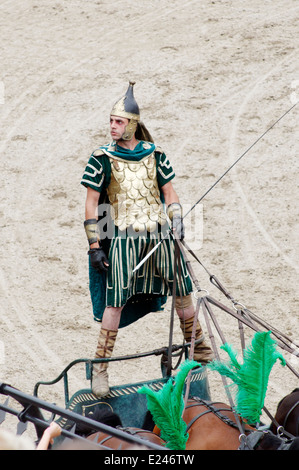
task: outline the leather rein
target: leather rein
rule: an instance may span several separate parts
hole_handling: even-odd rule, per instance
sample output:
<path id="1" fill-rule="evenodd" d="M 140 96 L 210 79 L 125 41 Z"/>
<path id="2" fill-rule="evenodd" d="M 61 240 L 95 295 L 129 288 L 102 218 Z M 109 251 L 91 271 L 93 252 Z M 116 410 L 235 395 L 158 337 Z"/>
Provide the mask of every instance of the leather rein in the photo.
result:
<path id="1" fill-rule="evenodd" d="M 237 429 L 239 429 L 238 425 L 232 420 L 222 413 L 221 412 L 225 411 L 229 411 L 233 412 L 234 411 L 230 408 L 216 408 L 214 405 L 220 402 L 212 402 L 204 400 L 198 397 L 192 397 L 195 402 L 196 403 L 188 404 L 186 407 L 186 409 L 190 408 L 194 406 L 202 405 L 206 407 L 206 410 L 201 413 L 197 415 L 188 423 L 187 428 L 187 432 L 190 428 L 198 419 L 206 414 L 211 413 L 211 412 L 215 415 L 222 421 L 226 424 Z M 248 429 L 249 432 L 252 429 Z"/>
<path id="2" fill-rule="evenodd" d="M 201 417 L 211 412 L 219 418 L 224 423 L 239 430 L 239 426 L 232 420 L 222 413 L 221 412 L 225 411 L 229 411 L 233 412 L 232 408 L 216 408 L 214 405 L 220 402 L 212 402 L 204 400 L 198 397 L 192 397 L 196 403 L 188 404 L 185 409 L 195 406 L 199 405 L 203 405 L 207 409 L 193 418 L 188 424 L 186 430 L 188 431 L 195 422 Z M 253 428 L 247 428 L 246 430 L 244 425 L 244 433 L 239 436 L 240 443 L 239 450 L 253 450 L 257 448 L 265 435 L 268 431 L 263 431 L 257 430 Z M 277 449 L 278 450 L 287 450 L 290 448 L 291 442 L 288 442 L 280 437 L 281 443 Z M 297 406 L 299 405 L 299 401 L 292 407 L 291 412 Z M 245 431 L 249 433 L 245 436 Z M 288 412 L 285 422 L 289 415 Z M 246 423 L 242 423 L 243 425 Z"/>
<path id="3" fill-rule="evenodd" d="M 291 414 L 299 404 L 299 399 L 290 409 L 286 415 L 284 421 L 282 425 L 279 425 L 277 422 L 277 432 L 279 433 L 281 430 L 283 434 L 284 432 L 285 434 L 285 429 L 287 421 L 289 418 Z M 296 436 L 299 436 L 299 416 L 297 419 L 296 434 Z"/>

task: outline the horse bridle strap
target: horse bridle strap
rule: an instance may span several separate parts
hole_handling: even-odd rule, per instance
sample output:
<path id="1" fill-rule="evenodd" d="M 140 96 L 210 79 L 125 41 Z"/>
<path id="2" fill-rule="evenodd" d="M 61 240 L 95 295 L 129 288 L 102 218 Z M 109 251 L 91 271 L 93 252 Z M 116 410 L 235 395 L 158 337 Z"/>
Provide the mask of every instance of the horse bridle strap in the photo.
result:
<path id="1" fill-rule="evenodd" d="M 250 433 L 249 436 L 246 436 L 246 439 L 241 439 L 241 443 L 238 449 L 239 450 L 254 450 L 264 436 L 264 431 L 254 431 Z"/>
<path id="2" fill-rule="evenodd" d="M 180 297 L 181 297 L 181 275 L 180 254 L 180 250 L 176 238 L 174 240 L 174 266 L 173 268 L 174 272 L 174 276 L 172 290 L 172 300 L 170 320 L 169 343 L 168 348 L 167 367 L 167 371 L 166 373 L 167 377 L 171 377 L 171 370 L 175 370 L 177 368 L 181 361 L 183 353 L 183 347 L 181 350 L 177 364 L 175 367 L 172 367 L 172 347 L 173 333 L 174 317 L 175 303 L 177 282 L 177 278 L 176 274 L 178 270 L 178 272 Z"/>
<path id="3" fill-rule="evenodd" d="M 299 404 L 299 401 L 297 401 L 291 408 L 286 415 L 282 426 L 283 430 L 283 433 L 285 433 L 285 431 L 284 429 L 286 426 L 287 421 L 289 417 L 294 410 Z M 297 420 L 297 425 L 296 434 L 298 437 L 299 433 L 299 417 Z M 280 427 L 278 424 L 278 428 Z"/>
<path id="4" fill-rule="evenodd" d="M 145 433 L 152 434 L 152 431 L 148 430 L 131 427 L 116 426 L 118 427 L 116 428 L 119 429 L 122 431 L 134 436 L 135 435 L 137 435 L 141 433 L 147 434 Z M 140 436 L 141 439 L 145 439 L 145 440 L 147 439 L 142 436 Z"/>
<path id="5" fill-rule="evenodd" d="M 193 397 L 194 400 L 196 400 L 195 403 L 189 404 L 186 407 L 186 409 L 191 407 L 196 406 L 199 404 L 205 406 L 207 409 L 201 413 L 197 415 L 188 423 L 186 431 L 188 431 L 193 424 L 201 417 L 206 414 L 211 412 L 217 416 L 223 422 L 228 425 L 236 428 L 239 429 L 238 425 L 228 417 L 221 413 L 221 411 L 234 411 L 230 408 L 214 408 L 216 407 L 212 406 L 218 402 L 209 402 L 202 399 L 198 397 Z"/>
<path id="6" fill-rule="evenodd" d="M 282 425 L 278 423 L 276 419 L 271 414 L 266 407 L 263 408 L 266 413 L 276 427 L 276 434 L 281 437 L 283 435 L 291 439 L 295 437 L 294 435 L 285 430 L 286 423 L 288 418 L 289 418 L 291 412 L 299 405 L 299 401 L 297 401 L 289 411 L 286 416 Z M 297 422 L 297 427 L 296 434 L 298 437 L 299 433 L 299 418 Z"/>
<path id="7" fill-rule="evenodd" d="M 267 434 L 272 434 L 271 432 L 267 431 L 261 431 L 257 430 L 250 433 L 246 438 L 241 440 L 241 444 L 238 449 L 239 450 L 257 450 L 258 446 L 262 444 L 260 443 Z M 280 438 L 280 443 L 276 450 L 289 450 L 291 445 L 292 445 L 292 442 L 289 442 L 284 439 Z"/>
<path id="8" fill-rule="evenodd" d="M 152 432 L 151 431 L 137 428 L 127 427 L 120 426 L 116 426 L 116 430 L 117 429 L 133 436 L 137 435 L 141 432 L 143 433 L 147 433 L 152 434 Z M 99 445 L 103 445 L 108 441 L 114 437 L 113 435 L 107 435 L 107 436 L 103 438 L 100 442 L 98 442 Z M 146 441 L 148 440 L 143 436 L 137 436 Z M 119 451 L 121 448 L 120 446 L 120 448 Z"/>

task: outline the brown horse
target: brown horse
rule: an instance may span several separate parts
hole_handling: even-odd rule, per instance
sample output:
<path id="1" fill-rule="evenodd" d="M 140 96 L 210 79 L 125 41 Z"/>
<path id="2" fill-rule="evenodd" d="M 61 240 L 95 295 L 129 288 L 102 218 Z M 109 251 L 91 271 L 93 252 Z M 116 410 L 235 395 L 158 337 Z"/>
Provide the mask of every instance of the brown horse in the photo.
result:
<path id="1" fill-rule="evenodd" d="M 237 424 L 237 419 L 230 406 L 220 402 L 209 402 L 195 397 L 188 400 L 183 416 L 183 419 L 187 425 L 187 430 L 189 437 L 186 446 L 186 450 L 235 450 L 239 448 L 240 444 L 240 430 Z M 242 422 L 246 435 L 255 429 Z"/>
<path id="2" fill-rule="evenodd" d="M 147 441 L 165 447 L 165 442 L 156 434 L 152 432 L 154 425 L 148 413 L 143 423 L 144 429 L 141 429 L 133 427 L 123 427 L 120 417 L 110 409 L 98 407 L 95 407 L 95 409 L 88 413 L 87 417 L 110 427 L 144 440 L 144 448 L 146 445 Z M 136 446 L 131 442 L 108 433 L 93 430 L 88 426 L 82 425 L 76 426 L 76 434 L 83 436 L 88 440 L 100 445 L 104 448 L 125 450 Z"/>
<path id="3" fill-rule="evenodd" d="M 294 439 L 289 443 L 270 432 L 259 431 L 240 420 L 241 430 L 237 423 L 237 418 L 231 407 L 224 403 L 218 402 L 211 402 L 195 397 L 188 400 L 183 415 L 183 419 L 186 423 L 189 436 L 186 446 L 186 450 L 235 450 L 239 449 L 244 450 L 280 450 L 298 449 L 299 445 L 299 438 Z M 144 439 L 144 448 L 146 448 L 146 440 L 167 448 L 167 443 L 161 439 L 159 429 L 152 423 L 148 430 L 130 427 L 122 428 L 119 416 L 115 426 L 99 415 L 96 419 L 103 423 L 110 425 L 140 438 Z M 131 443 L 103 432 L 94 432 L 86 438 L 107 448 L 123 450 L 133 448 Z"/>
<path id="4" fill-rule="evenodd" d="M 270 429 L 275 435 L 278 432 L 283 434 L 284 430 L 285 431 L 293 436 L 299 436 L 299 388 L 296 388 L 288 395 L 281 400 L 278 405 L 274 419 L 276 420 L 271 424 Z"/>
<path id="5" fill-rule="evenodd" d="M 289 443 L 270 432 L 259 431 L 248 425 L 240 419 L 241 427 L 238 426 L 237 421 L 239 419 L 228 404 L 217 402 L 210 402 L 194 397 L 188 400 L 183 415 L 183 419 L 187 425 L 187 430 L 189 437 L 186 446 L 186 450 L 269 450 L 275 450 L 279 449 L 284 450 L 295 449 L 299 449 L 299 438 Z M 159 430 L 155 427 L 154 431 L 159 434 Z"/>
<path id="6" fill-rule="evenodd" d="M 97 432 L 88 436 L 87 439 L 92 441 L 106 448 L 121 450 L 136 449 L 140 448 L 140 444 L 134 444 L 131 442 L 126 441 L 118 437 L 101 432 Z M 149 442 L 165 447 L 165 443 L 158 435 L 151 431 L 141 429 L 132 427 L 118 427 L 119 430 L 142 439 L 144 443 L 141 448 L 149 450 L 149 447 L 147 447 L 147 442 Z"/>

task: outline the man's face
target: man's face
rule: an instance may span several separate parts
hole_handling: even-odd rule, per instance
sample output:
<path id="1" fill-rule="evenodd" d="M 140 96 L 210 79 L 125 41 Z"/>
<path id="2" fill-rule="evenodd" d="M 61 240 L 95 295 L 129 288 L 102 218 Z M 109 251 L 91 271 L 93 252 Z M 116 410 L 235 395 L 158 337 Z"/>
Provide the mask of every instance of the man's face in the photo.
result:
<path id="1" fill-rule="evenodd" d="M 121 140 L 123 133 L 124 135 L 125 129 L 126 127 L 129 122 L 129 120 L 125 118 L 117 116 L 110 116 L 110 133 L 113 140 L 116 141 Z"/>

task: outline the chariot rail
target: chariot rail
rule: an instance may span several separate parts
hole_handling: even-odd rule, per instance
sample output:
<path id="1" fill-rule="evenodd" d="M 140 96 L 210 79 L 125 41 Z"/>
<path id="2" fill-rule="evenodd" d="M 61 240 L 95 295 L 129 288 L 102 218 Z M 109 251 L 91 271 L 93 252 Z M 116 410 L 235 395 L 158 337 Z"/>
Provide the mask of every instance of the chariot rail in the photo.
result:
<path id="1" fill-rule="evenodd" d="M 4 404 L 0 404 L 0 411 L 2 411 L 1 423 L 4 419 L 6 411 L 18 417 L 19 420 L 24 423 L 28 421 L 35 425 L 38 437 L 40 438 L 44 429 L 48 427 L 50 422 L 45 420 L 41 411 L 42 410 L 52 413 L 52 417 L 58 416 L 65 419 L 69 420 L 74 424 L 82 424 L 97 432 L 106 432 L 127 442 L 147 447 L 154 450 L 164 450 L 166 448 L 124 432 L 75 413 L 67 409 L 62 408 L 33 396 L 24 393 L 7 384 L 0 382 L 0 394 L 11 397 L 23 406 L 23 410 L 19 412 L 13 409 L 8 406 L 8 399 Z M 104 446 L 100 446 L 77 435 L 73 432 L 62 429 L 62 436 L 69 438 L 83 440 L 90 445 L 100 448 L 109 449 Z"/>
<path id="2" fill-rule="evenodd" d="M 100 359 L 95 359 L 83 358 L 77 359 L 68 364 L 58 376 L 51 381 L 40 381 L 35 384 L 33 394 L 37 397 L 41 385 L 48 386 L 54 385 L 63 380 L 64 385 L 65 403 L 67 405 L 70 399 L 68 377 L 69 370 L 78 364 L 85 364 L 87 380 L 91 380 L 93 364 L 105 362 L 113 362 L 124 361 L 153 356 L 162 356 L 161 361 L 161 366 L 163 377 L 166 375 L 166 367 L 162 364 L 167 360 L 169 348 L 167 347 L 163 347 L 151 351 L 138 353 L 134 354 Z M 191 343 L 183 343 L 185 344 L 172 345 L 171 352 L 172 355 L 180 351 L 185 352 L 187 356 L 187 349 Z M 194 342 L 196 343 L 202 341 L 200 339 Z"/>

